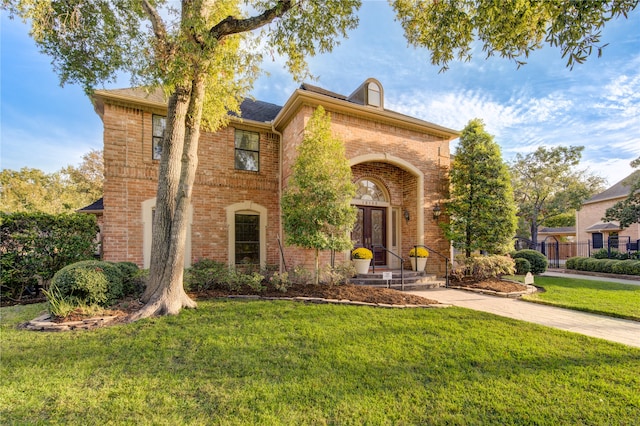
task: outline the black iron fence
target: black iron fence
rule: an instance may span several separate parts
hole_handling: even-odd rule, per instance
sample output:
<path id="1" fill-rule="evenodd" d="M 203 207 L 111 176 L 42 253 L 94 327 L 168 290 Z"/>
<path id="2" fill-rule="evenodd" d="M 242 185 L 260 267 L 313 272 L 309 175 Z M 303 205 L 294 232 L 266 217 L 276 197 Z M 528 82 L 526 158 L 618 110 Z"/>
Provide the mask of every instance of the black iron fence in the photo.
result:
<path id="1" fill-rule="evenodd" d="M 516 250 L 527 249 L 533 249 L 540 252 L 546 256 L 549 263 L 549 267 L 558 268 L 562 266 L 569 258 L 578 256 L 583 257 L 617 258 L 617 259 L 638 258 L 640 246 L 640 240 L 631 241 L 630 237 L 611 237 L 606 240 L 596 241 L 589 240 L 584 242 L 560 242 L 554 239 L 550 239 L 534 244 L 531 241 L 523 239 L 516 239 L 515 246 Z"/>

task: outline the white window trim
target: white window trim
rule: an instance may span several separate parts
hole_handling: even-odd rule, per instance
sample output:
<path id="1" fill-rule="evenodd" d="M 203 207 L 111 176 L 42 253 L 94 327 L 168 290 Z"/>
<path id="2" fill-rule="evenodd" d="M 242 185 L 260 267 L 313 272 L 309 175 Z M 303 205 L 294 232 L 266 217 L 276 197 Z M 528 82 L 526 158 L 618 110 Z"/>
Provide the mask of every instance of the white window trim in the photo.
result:
<path id="1" fill-rule="evenodd" d="M 261 267 L 266 267 L 266 235 L 268 215 L 267 210 L 264 206 L 248 201 L 234 204 L 226 207 L 226 211 L 228 232 L 228 265 L 235 268 L 235 216 L 237 213 L 244 214 L 254 214 L 259 216 L 260 227 L 259 231 L 260 243 L 260 263 Z"/>

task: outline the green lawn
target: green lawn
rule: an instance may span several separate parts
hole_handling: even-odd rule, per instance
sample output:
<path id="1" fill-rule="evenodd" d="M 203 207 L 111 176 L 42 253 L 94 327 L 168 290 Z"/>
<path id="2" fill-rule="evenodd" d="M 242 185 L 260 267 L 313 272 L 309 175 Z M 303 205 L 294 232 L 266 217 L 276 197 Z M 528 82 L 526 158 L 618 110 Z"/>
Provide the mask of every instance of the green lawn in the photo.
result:
<path id="1" fill-rule="evenodd" d="M 213 424 L 234 425 L 257 424 L 457 424 L 533 424 L 542 425 L 573 424 L 605 425 L 640 424 L 640 349 L 460 308 L 401 310 L 351 306 L 317 305 L 291 302 L 239 301 L 202 301 L 198 310 L 185 311 L 178 316 L 153 319 L 86 332 L 43 333 L 15 329 L 17 323 L 34 318 L 44 305 L 1 308 L 0 418 L 3 424 Z"/>
<path id="2" fill-rule="evenodd" d="M 631 285 L 600 281 L 554 277 L 535 276 L 535 285 L 544 288 L 546 292 L 540 292 L 522 297 L 523 300 L 611 316 L 636 320 L 640 321 L 640 285 Z"/>

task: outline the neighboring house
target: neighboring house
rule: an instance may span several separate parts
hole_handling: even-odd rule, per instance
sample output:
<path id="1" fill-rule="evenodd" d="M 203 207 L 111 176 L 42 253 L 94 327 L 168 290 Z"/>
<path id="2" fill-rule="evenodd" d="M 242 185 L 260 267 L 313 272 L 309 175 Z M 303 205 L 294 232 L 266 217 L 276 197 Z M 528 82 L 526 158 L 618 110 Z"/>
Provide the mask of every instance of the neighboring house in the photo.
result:
<path id="1" fill-rule="evenodd" d="M 630 192 L 630 182 L 640 176 L 640 171 L 636 171 L 601 193 L 595 195 L 583 203 L 582 207 L 576 214 L 576 237 L 579 244 L 588 242 L 590 250 L 613 249 L 624 252 L 638 250 L 638 245 L 640 238 L 640 223 L 635 223 L 622 230 L 618 222 L 605 222 L 601 219 L 605 216 L 606 210 L 618 202 L 627 198 Z"/>
<path id="2" fill-rule="evenodd" d="M 576 227 L 540 227 L 538 230 L 538 240 L 539 250 L 545 254 L 552 265 L 557 267 L 565 262 L 569 258 L 577 255 L 576 234 Z"/>
<path id="3" fill-rule="evenodd" d="M 358 220 L 351 235 L 356 246 L 382 245 L 405 260 L 414 244 L 425 244 L 441 253 L 449 253 L 449 246 L 433 214 L 434 209 L 448 197 L 449 142 L 459 136 L 457 131 L 385 109 L 383 87 L 376 79 L 368 79 L 348 97 L 306 84 L 295 91 L 283 107 L 260 101 L 245 100 L 241 106 L 242 118 L 231 116 L 229 125 L 214 133 L 203 132 L 199 143 L 199 160 L 190 209 L 186 253 L 186 266 L 199 259 L 206 258 L 224 262 L 232 266 L 241 264 L 282 265 L 282 255 L 288 268 L 297 265 L 312 267 L 313 252 L 285 245 L 280 215 L 280 197 L 288 181 L 305 126 L 317 106 L 322 105 L 331 115 L 333 132 L 343 140 L 357 190 L 353 203 L 358 209 Z M 149 267 L 151 254 L 151 232 L 157 186 L 158 161 L 161 155 L 159 144 L 164 131 L 167 102 L 160 91 L 149 94 L 140 89 L 95 90 L 92 98 L 94 106 L 104 125 L 104 197 L 103 254 L 106 261 L 132 261 L 143 267 Z M 399 261 L 393 256 L 381 251 L 375 259 L 376 265 L 399 268 Z M 426 269 L 431 273 L 444 273 L 444 261 L 433 255 Z M 328 263 L 331 253 L 323 253 L 322 262 Z M 349 260 L 349 251 L 335 258 Z"/>

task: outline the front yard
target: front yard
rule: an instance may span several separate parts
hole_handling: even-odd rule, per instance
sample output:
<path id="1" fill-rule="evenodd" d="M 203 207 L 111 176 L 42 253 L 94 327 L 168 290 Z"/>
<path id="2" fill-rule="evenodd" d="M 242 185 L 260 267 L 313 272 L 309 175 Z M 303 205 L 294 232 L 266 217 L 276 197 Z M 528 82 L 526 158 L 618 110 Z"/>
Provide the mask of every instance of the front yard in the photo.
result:
<path id="1" fill-rule="evenodd" d="M 638 424 L 640 420 L 640 349 L 460 308 L 392 309 L 351 306 L 306 304 L 298 302 L 200 300 L 198 309 L 183 311 L 179 316 L 153 319 L 86 332 L 45 333 L 17 330 L 16 324 L 36 317 L 44 304 L 2 308 L 0 416 L 4 424 L 494 424 Z"/>
<path id="2" fill-rule="evenodd" d="M 535 276 L 535 286 L 543 287 L 545 291 L 523 296 L 523 300 L 566 308 L 640 321 L 640 285 L 621 284 L 603 281 L 554 277 Z"/>

